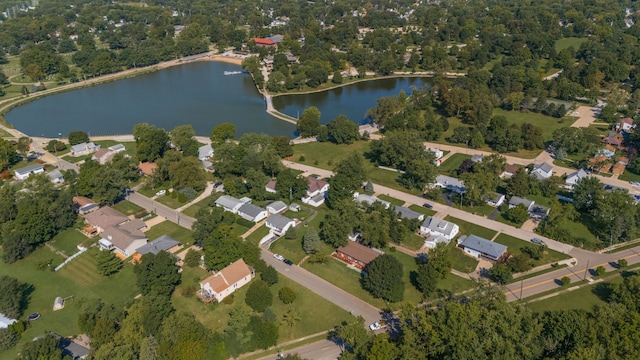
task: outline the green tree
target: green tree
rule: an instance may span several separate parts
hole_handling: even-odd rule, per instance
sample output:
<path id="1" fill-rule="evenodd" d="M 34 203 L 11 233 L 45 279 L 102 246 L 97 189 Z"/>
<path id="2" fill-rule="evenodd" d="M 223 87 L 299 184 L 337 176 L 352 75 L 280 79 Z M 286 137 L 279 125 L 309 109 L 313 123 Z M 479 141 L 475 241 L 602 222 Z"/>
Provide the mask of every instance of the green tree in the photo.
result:
<path id="1" fill-rule="evenodd" d="M 200 251 L 197 251 L 193 249 L 190 249 L 185 256 L 185 257 L 184 261 L 186 266 L 194 268 L 199 266 L 200 265 L 201 253 Z"/>
<path id="2" fill-rule="evenodd" d="M 276 191 L 279 198 L 286 199 L 290 202 L 292 202 L 305 196 L 308 188 L 308 183 L 307 178 L 299 177 L 297 172 L 296 172 L 291 169 L 284 169 L 276 176 Z"/>
<path id="3" fill-rule="evenodd" d="M 574 207 L 580 212 L 584 211 L 593 214 L 595 213 L 598 203 L 601 202 L 604 197 L 604 187 L 598 178 L 592 177 L 587 177 L 582 179 L 576 184 L 574 185 L 573 190 Z"/>
<path id="4" fill-rule="evenodd" d="M 285 235 L 285 239 L 290 240 L 295 240 L 297 237 L 297 231 L 295 227 L 291 227 L 286 231 Z"/>
<path id="5" fill-rule="evenodd" d="M 198 159 L 194 157 L 186 157 L 169 165 L 169 172 L 168 172 L 172 187 L 175 189 L 191 188 L 198 192 L 202 191 L 206 186 L 207 179 L 206 177 L 206 173 Z"/>
<path id="6" fill-rule="evenodd" d="M 290 288 L 285 286 L 279 290 L 278 295 L 279 299 L 285 304 L 289 304 L 293 302 L 296 298 L 296 293 Z"/>
<path id="7" fill-rule="evenodd" d="M 58 346 L 59 340 L 49 333 L 46 336 L 30 342 L 26 342 L 21 348 L 20 355 L 22 359 L 35 359 L 58 360 L 62 360 L 63 358 L 62 350 Z"/>
<path id="8" fill-rule="evenodd" d="M 236 127 L 233 123 L 224 122 L 213 128 L 211 136 L 211 140 L 213 144 L 221 144 L 227 140 L 231 140 L 235 139 L 236 133 Z"/>
<path id="9" fill-rule="evenodd" d="M 65 143 L 61 141 L 57 140 L 53 139 L 55 140 L 50 140 L 45 148 L 47 151 L 55 153 L 56 152 L 65 150 L 67 147 Z"/>
<path id="10" fill-rule="evenodd" d="M 488 273 L 489 278 L 493 281 L 500 284 L 505 284 L 512 279 L 512 275 L 511 271 L 507 265 L 498 263 L 492 266 Z"/>
<path id="11" fill-rule="evenodd" d="M 11 318 L 19 318 L 23 313 L 29 302 L 28 292 L 33 289 L 29 284 L 20 282 L 18 279 L 4 275 L 5 276 L 0 277 L 0 313 L 1 313 Z"/>
<path id="12" fill-rule="evenodd" d="M 435 248 L 431 249 L 428 253 L 428 260 L 427 264 L 432 267 L 435 271 L 439 279 L 445 279 L 450 272 L 452 266 L 449 249 L 445 244 L 439 243 Z"/>
<path id="13" fill-rule="evenodd" d="M 69 133 L 68 138 L 70 145 L 76 145 L 81 143 L 88 142 L 90 141 L 89 137 L 87 133 L 83 131 L 74 131 Z"/>
<path id="14" fill-rule="evenodd" d="M 418 289 L 425 297 L 428 296 L 436 290 L 438 282 L 439 275 L 433 266 L 432 266 L 427 263 L 418 264 L 417 269 L 415 276 L 415 282 Z"/>
<path id="15" fill-rule="evenodd" d="M 269 265 L 262 271 L 261 275 L 261 279 L 265 282 L 266 282 L 268 286 L 271 286 L 277 283 L 278 283 L 279 279 L 278 272 L 273 267 Z"/>
<path id="16" fill-rule="evenodd" d="M 139 161 L 146 162 L 152 162 L 162 157 L 169 148 L 169 136 L 164 129 L 161 129 L 147 123 L 142 123 L 140 124 L 136 124 L 133 129 L 133 135 L 136 142 L 136 156 Z"/>
<path id="17" fill-rule="evenodd" d="M 181 125 L 175 127 L 169 134 L 170 142 L 175 146 L 177 150 L 181 151 L 185 156 L 198 156 L 198 149 L 199 145 L 197 141 L 194 137 L 195 135 L 195 131 L 191 125 Z"/>
<path id="18" fill-rule="evenodd" d="M 314 254 L 319 251 L 320 242 L 320 238 L 315 228 L 309 227 L 303 237 L 303 250 L 308 254 Z"/>
<path id="19" fill-rule="evenodd" d="M 20 161 L 20 159 L 16 151 L 15 146 L 8 141 L 4 139 L 0 139 L 0 171 L 4 171 L 10 166 Z"/>
<path id="20" fill-rule="evenodd" d="M 320 233 L 322 240 L 333 247 L 345 246 L 348 241 L 347 237 L 349 233 L 353 228 L 349 223 L 336 212 L 328 212 L 326 215 L 320 226 Z"/>
<path id="21" fill-rule="evenodd" d="M 118 273 L 123 266 L 122 262 L 113 252 L 109 251 L 100 251 L 97 255 L 97 268 L 99 273 L 104 276 L 110 276 Z"/>
<path id="22" fill-rule="evenodd" d="M 336 71 L 333 73 L 332 82 L 332 83 L 337 84 L 342 84 L 343 80 L 343 79 L 342 75 L 340 71 Z"/>
<path id="23" fill-rule="evenodd" d="M 298 321 L 299 322 L 301 319 L 301 317 L 299 313 L 293 309 L 288 309 L 286 313 L 282 315 L 282 323 L 289 326 L 290 327 L 294 327 Z"/>
<path id="24" fill-rule="evenodd" d="M 312 106 L 304 110 L 297 122 L 297 130 L 300 134 L 301 137 L 310 137 L 319 135 L 321 125 L 320 122 L 320 112 L 317 107 Z"/>
<path id="25" fill-rule="evenodd" d="M 596 275 L 596 276 L 601 277 L 606 273 L 606 268 L 605 270 L 604 266 L 598 266 L 595 271 Z"/>
<path id="26" fill-rule="evenodd" d="M 327 124 L 327 128 L 329 139 L 333 142 L 337 144 L 350 144 L 360 139 L 359 128 L 353 121 L 349 120 L 346 116 L 341 114 Z"/>
<path id="27" fill-rule="evenodd" d="M 375 298 L 382 298 L 388 301 L 395 302 L 402 301 L 404 294 L 404 284 L 402 280 L 403 275 L 402 264 L 394 257 L 387 254 L 383 254 L 372 261 L 367 267 L 365 272 L 362 277 L 362 282 L 363 288 L 372 294 Z"/>
<path id="28" fill-rule="evenodd" d="M 270 142 L 270 147 L 273 148 L 280 158 L 284 158 L 292 156 L 294 152 L 292 146 L 288 137 L 284 136 L 272 136 Z"/>
<path id="29" fill-rule="evenodd" d="M 5 351 L 13 347 L 17 344 L 19 339 L 19 335 L 15 332 L 13 330 L 6 328 L 2 328 L 4 329 L 0 329 L 0 351 Z"/>
<path id="30" fill-rule="evenodd" d="M 506 181 L 506 188 L 509 194 L 522 197 L 528 195 L 530 190 L 530 178 L 525 169 L 520 167 L 513 176 Z"/>
<path id="31" fill-rule="evenodd" d="M 628 263 L 626 259 L 620 259 L 617 261 L 619 268 L 626 268 L 628 265 Z"/>
<path id="32" fill-rule="evenodd" d="M 28 137 L 24 136 L 25 137 L 20 137 L 16 145 L 16 150 L 19 151 L 23 158 L 26 158 L 30 149 L 31 143 L 32 143 L 32 139 Z"/>
<path id="33" fill-rule="evenodd" d="M 526 207 L 522 204 L 518 204 L 518 205 L 503 212 L 504 218 L 513 223 L 517 224 L 521 224 L 525 222 L 529 217 L 528 211 Z"/>
<path id="34" fill-rule="evenodd" d="M 163 251 L 157 254 L 149 253 L 142 256 L 139 264 L 135 266 L 134 271 L 136 275 L 136 282 L 143 295 L 155 292 L 162 296 L 170 296 L 175 288 L 180 282 L 180 275 L 176 266 L 174 256 L 168 253 Z"/>
<path id="35" fill-rule="evenodd" d="M 270 291 L 267 283 L 261 280 L 254 280 L 249 286 L 245 298 L 245 302 L 253 309 L 258 312 L 263 312 L 268 307 L 272 305 L 273 297 Z"/>

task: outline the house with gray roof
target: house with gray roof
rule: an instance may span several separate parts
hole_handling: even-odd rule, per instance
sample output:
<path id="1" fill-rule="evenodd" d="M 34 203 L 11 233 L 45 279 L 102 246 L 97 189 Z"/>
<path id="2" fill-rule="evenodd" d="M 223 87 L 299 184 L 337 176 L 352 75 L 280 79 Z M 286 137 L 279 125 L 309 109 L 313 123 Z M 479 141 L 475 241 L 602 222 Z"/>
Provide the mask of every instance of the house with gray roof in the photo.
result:
<path id="1" fill-rule="evenodd" d="M 353 196 L 355 201 L 362 204 L 369 206 L 370 206 L 377 202 L 382 204 L 384 207 L 388 209 L 391 205 L 391 203 L 387 201 L 379 199 L 379 198 L 374 195 L 361 194 L 357 192 L 354 192 Z"/>
<path id="2" fill-rule="evenodd" d="M 26 179 L 33 174 L 39 174 L 44 172 L 44 166 L 41 164 L 34 163 L 14 170 L 14 172 L 16 179 L 20 180 L 24 180 Z"/>
<path id="3" fill-rule="evenodd" d="M 144 255 L 150 253 L 156 254 L 156 255 L 162 251 L 168 252 L 169 250 L 177 247 L 182 244 L 178 241 L 165 234 L 155 240 L 148 243 L 142 246 L 135 251 L 141 255 Z"/>
<path id="4" fill-rule="evenodd" d="M 206 161 L 210 159 L 214 154 L 214 150 L 210 144 L 206 144 L 198 148 L 198 157 L 200 161 Z"/>
<path id="5" fill-rule="evenodd" d="M 124 152 L 126 149 L 124 145 L 122 144 L 118 144 L 108 147 L 108 150 L 113 151 L 111 152 L 117 153 Z"/>
<path id="6" fill-rule="evenodd" d="M 466 192 L 466 189 L 464 185 L 464 182 L 456 178 L 444 175 L 437 175 L 435 183 L 432 184 L 433 187 L 438 187 L 446 189 L 459 194 Z"/>
<path id="7" fill-rule="evenodd" d="M 266 226 L 270 229 L 273 234 L 279 236 L 287 232 L 291 227 L 295 227 L 296 224 L 294 220 L 279 214 L 273 214 L 267 218 L 266 222 Z"/>
<path id="8" fill-rule="evenodd" d="M 15 319 L 10 318 L 1 313 L 0 314 L 0 329 L 6 328 L 16 322 L 18 321 Z"/>
<path id="9" fill-rule="evenodd" d="M 519 205 L 523 205 L 527 210 L 528 212 L 534 206 L 535 202 L 536 201 L 525 199 L 527 198 L 523 198 L 516 196 L 512 196 L 510 200 L 509 201 L 509 209 L 514 208 Z"/>
<path id="10" fill-rule="evenodd" d="M 76 156 L 87 155 L 95 152 L 100 149 L 100 145 L 98 145 L 92 142 L 87 143 L 85 142 L 71 146 L 71 154 L 72 156 Z"/>
<path id="11" fill-rule="evenodd" d="M 46 174 L 47 175 L 53 184 L 54 183 L 64 183 L 64 178 L 60 170 L 58 169 L 56 169 Z"/>
<path id="12" fill-rule="evenodd" d="M 531 175 L 535 176 L 539 181 L 542 181 L 547 179 L 551 177 L 553 172 L 553 166 L 545 162 L 541 164 L 537 164 L 533 166 L 533 170 L 531 171 Z"/>
<path id="13" fill-rule="evenodd" d="M 267 205 L 267 211 L 271 214 L 276 214 L 281 213 L 287 210 L 288 207 L 284 202 L 280 201 L 275 201 Z"/>
<path id="14" fill-rule="evenodd" d="M 424 220 L 424 214 L 415 211 L 403 206 L 395 206 L 395 211 L 399 218 L 404 219 L 408 219 L 410 220 L 417 219 L 421 221 Z"/>
<path id="15" fill-rule="evenodd" d="M 585 178 L 589 175 L 585 170 L 581 169 L 579 169 L 579 170 L 575 172 L 568 175 L 565 181 L 565 188 L 569 189 L 573 189 L 574 186 L 581 180 Z"/>
<path id="16" fill-rule="evenodd" d="M 508 255 L 506 246 L 480 237 L 475 235 L 470 235 L 468 236 L 461 236 L 457 242 L 459 247 L 463 249 L 468 254 L 477 258 L 487 258 L 487 259 L 500 262 L 505 260 Z"/>
<path id="17" fill-rule="evenodd" d="M 268 214 L 266 209 L 257 206 L 249 203 L 246 203 L 238 208 L 237 213 L 238 215 L 246 220 L 254 222 L 258 222 L 266 218 Z"/>
<path id="18" fill-rule="evenodd" d="M 457 224 L 441 219 L 429 216 L 424 221 L 420 227 L 420 231 L 422 234 L 441 236 L 451 241 L 459 232 L 459 227 Z"/>
<path id="19" fill-rule="evenodd" d="M 225 211 L 228 211 L 234 213 L 234 214 L 238 212 L 238 210 L 241 206 L 245 204 L 245 202 L 241 201 L 241 200 L 231 196 L 227 195 L 224 195 L 220 197 L 215 201 L 216 206 L 221 207 L 223 207 Z"/>
<path id="20" fill-rule="evenodd" d="M 424 243 L 427 248 L 431 249 L 436 248 L 437 245 L 441 243 L 445 244 L 445 245 L 450 243 L 451 239 L 448 239 L 440 235 L 432 235 L 426 238 Z"/>
<path id="21" fill-rule="evenodd" d="M 493 193 L 493 196 L 487 199 L 486 200 L 487 204 L 494 207 L 498 207 L 503 203 L 505 199 L 505 195 L 498 193 Z"/>

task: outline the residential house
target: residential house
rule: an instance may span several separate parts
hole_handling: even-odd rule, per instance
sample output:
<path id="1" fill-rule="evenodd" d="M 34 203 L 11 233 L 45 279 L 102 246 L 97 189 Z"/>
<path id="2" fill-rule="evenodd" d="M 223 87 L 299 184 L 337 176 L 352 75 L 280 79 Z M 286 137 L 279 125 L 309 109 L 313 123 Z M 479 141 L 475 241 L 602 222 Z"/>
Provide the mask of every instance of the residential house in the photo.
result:
<path id="1" fill-rule="evenodd" d="M 198 148 L 198 157 L 201 162 L 208 161 L 214 155 L 214 151 L 211 145 L 209 143 Z"/>
<path id="2" fill-rule="evenodd" d="M 371 261 L 381 255 L 380 253 L 370 248 L 353 241 L 349 241 L 347 245 L 338 248 L 333 256 L 342 261 L 361 270 L 366 268 Z"/>
<path id="3" fill-rule="evenodd" d="M 435 162 L 434 162 L 436 166 L 440 166 L 442 161 L 441 160 L 441 159 L 444 155 L 443 151 L 437 148 L 430 148 L 428 147 L 424 150 L 429 151 L 430 151 L 434 154 L 435 158 Z"/>
<path id="4" fill-rule="evenodd" d="M 618 158 L 618 163 L 622 164 L 623 165 L 628 166 L 629 164 L 629 159 L 627 157 L 623 156 L 622 156 Z"/>
<path id="5" fill-rule="evenodd" d="M 430 235 L 430 236 L 426 238 L 424 243 L 426 247 L 430 249 L 434 249 L 437 245 L 441 243 L 445 244 L 445 245 L 450 243 L 451 239 L 449 239 L 443 236 L 439 235 Z"/>
<path id="6" fill-rule="evenodd" d="M 585 178 L 589 175 L 587 172 L 582 169 L 579 169 L 579 170 L 568 175 L 566 179 L 565 180 L 565 188 L 569 189 L 573 189 L 574 186 L 580 181 Z"/>
<path id="7" fill-rule="evenodd" d="M 136 263 L 140 261 L 142 256 L 146 254 L 151 253 L 156 255 L 162 251 L 166 252 L 171 253 L 175 252 L 182 244 L 180 242 L 165 234 L 158 238 L 138 248 L 135 253 L 132 260 Z"/>
<path id="8" fill-rule="evenodd" d="M 388 209 L 391 205 L 391 203 L 387 201 L 379 199 L 379 198 L 374 195 L 361 194 L 358 192 L 354 192 L 353 196 L 355 201 L 361 204 L 365 205 L 370 206 L 377 202 L 381 204 L 386 208 Z"/>
<path id="9" fill-rule="evenodd" d="M 122 144 L 118 144 L 108 147 L 108 149 L 116 154 L 122 152 L 126 151 L 126 149 L 124 145 Z"/>
<path id="10" fill-rule="evenodd" d="M 533 170 L 531 171 L 531 175 L 535 176 L 539 181 L 542 181 L 547 179 L 551 177 L 553 172 L 553 166 L 545 162 L 541 164 L 537 164 L 533 166 Z"/>
<path id="11" fill-rule="evenodd" d="M 0 329 L 9 328 L 7 327 L 13 324 L 14 323 L 18 321 L 15 319 L 10 318 L 1 313 L 0 314 Z"/>
<path id="12" fill-rule="evenodd" d="M 85 220 L 96 230 L 91 233 L 101 234 L 101 238 L 99 244 L 102 250 L 113 250 L 124 258 L 126 258 L 134 254 L 137 249 L 147 243 L 147 239 L 142 230 L 146 228 L 146 224 L 141 219 L 130 219 L 117 211 L 110 207 L 103 207 L 99 209 L 84 215 Z"/>
<path id="13" fill-rule="evenodd" d="M 438 175 L 436 178 L 436 182 L 431 186 L 443 188 L 456 193 L 461 194 L 467 191 L 465 190 L 464 182 L 456 178 L 444 175 Z"/>
<path id="14" fill-rule="evenodd" d="M 484 258 L 499 262 L 503 262 L 508 258 L 507 247 L 503 245 L 480 237 L 475 235 L 470 235 L 468 236 L 461 236 L 457 242 L 459 247 L 460 247 L 468 254 L 477 258 Z"/>
<path id="15" fill-rule="evenodd" d="M 616 148 L 608 144 L 606 144 L 604 149 L 599 149 L 596 154 L 596 158 L 599 155 L 604 156 L 609 159 L 613 157 L 615 154 L 615 152 Z"/>
<path id="16" fill-rule="evenodd" d="M 99 149 L 99 150 L 95 152 L 92 156 L 92 160 L 96 161 L 100 164 L 103 165 L 111 162 L 116 153 L 115 152 L 108 149 Z"/>
<path id="17" fill-rule="evenodd" d="M 53 336 L 58 339 L 58 343 L 57 347 L 62 350 L 62 354 L 65 359 L 68 358 L 75 360 L 87 359 L 89 355 L 90 351 L 88 344 L 84 344 L 79 341 L 75 341 L 73 340 L 54 333 L 49 333 Z"/>
<path id="18" fill-rule="evenodd" d="M 617 124 L 616 125 L 616 130 L 618 131 L 631 132 L 635 129 L 636 125 L 634 124 L 633 119 L 626 117 L 628 118 L 621 118 Z"/>
<path id="19" fill-rule="evenodd" d="M 422 221 L 424 220 L 424 214 L 415 211 L 403 206 L 395 206 L 394 208 L 396 213 L 397 213 L 399 218 L 404 219 L 414 220 L 415 219 Z"/>
<path id="20" fill-rule="evenodd" d="M 228 211 L 233 213 L 237 213 L 239 208 L 245 204 L 245 202 L 241 200 L 231 196 L 227 195 L 223 195 L 216 200 L 215 203 L 217 207 L 223 207 L 225 211 Z"/>
<path id="21" fill-rule="evenodd" d="M 251 40 L 255 41 L 255 43 L 256 45 L 261 47 L 272 48 L 277 46 L 277 43 L 274 41 L 270 39 L 262 38 L 254 38 Z"/>
<path id="22" fill-rule="evenodd" d="M 614 165 L 613 164 L 612 173 L 614 175 L 620 175 L 625 171 L 626 167 L 623 163 L 622 163 L 619 162 Z"/>
<path id="23" fill-rule="evenodd" d="M 215 300 L 221 302 L 225 298 L 251 281 L 255 276 L 255 271 L 244 262 L 243 259 L 239 259 L 215 274 L 208 277 L 200 283 L 200 290 L 198 294 L 204 302 L 209 302 Z"/>
<path id="24" fill-rule="evenodd" d="M 100 145 L 98 145 L 92 142 L 82 142 L 84 143 L 77 144 L 72 146 L 70 154 L 73 156 L 78 156 L 91 154 L 99 150 L 100 149 Z"/>
<path id="25" fill-rule="evenodd" d="M 57 183 L 64 183 L 64 178 L 60 170 L 58 169 L 56 169 L 46 174 L 52 182 L 52 183 L 56 184 Z"/>
<path id="26" fill-rule="evenodd" d="M 308 175 L 307 179 L 308 183 L 307 194 L 302 198 L 302 202 L 310 205 L 315 207 L 319 206 L 323 204 L 330 185 L 325 181 Z"/>
<path id="27" fill-rule="evenodd" d="M 618 132 L 609 132 L 609 133 L 602 141 L 607 144 L 611 145 L 619 149 L 623 148 L 624 139 L 625 141 L 624 136 L 622 133 Z"/>
<path id="28" fill-rule="evenodd" d="M 595 157 L 587 159 L 590 165 L 590 168 L 594 171 L 600 172 L 607 173 L 609 172 L 612 166 L 611 161 L 610 163 L 610 158 L 604 155 L 596 155 Z"/>
<path id="29" fill-rule="evenodd" d="M 490 198 L 486 200 L 487 204 L 493 207 L 498 207 L 503 203 L 505 199 L 505 195 L 498 193 L 494 193 L 494 195 Z"/>
<path id="30" fill-rule="evenodd" d="M 294 211 L 292 212 L 296 212 L 300 211 L 301 208 L 299 204 L 295 203 L 293 203 L 289 205 L 289 210 Z"/>
<path id="31" fill-rule="evenodd" d="M 269 214 L 276 214 L 281 213 L 287 210 L 287 206 L 284 202 L 280 201 L 275 201 L 267 205 L 267 210 Z"/>
<path id="32" fill-rule="evenodd" d="M 483 155 L 479 154 L 475 154 L 471 157 L 471 161 L 475 163 L 478 163 L 482 161 L 483 159 Z"/>
<path id="33" fill-rule="evenodd" d="M 508 178 L 512 177 L 518 170 L 520 168 L 516 165 L 507 165 L 505 170 L 501 173 L 500 177 L 503 178 Z"/>
<path id="34" fill-rule="evenodd" d="M 519 205 L 523 205 L 527 210 L 527 211 L 531 210 L 534 205 L 535 201 L 526 199 L 527 198 L 523 198 L 516 196 L 512 196 L 510 200 L 509 201 L 509 209 L 510 209 L 514 208 Z"/>
<path id="35" fill-rule="evenodd" d="M 444 220 L 429 216 L 424 221 L 420 227 L 420 233 L 425 234 L 432 235 L 441 236 L 451 241 L 459 232 L 459 227 L 457 224 Z"/>
<path id="36" fill-rule="evenodd" d="M 280 236 L 284 234 L 292 227 L 296 226 L 295 220 L 291 219 L 279 214 L 273 214 L 267 218 L 266 222 L 266 226 L 271 230 L 270 232 L 275 235 Z"/>
<path id="37" fill-rule="evenodd" d="M 269 193 L 274 193 L 274 195 L 277 191 L 276 190 L 276 181 L 272 180 L 265 185 L 265 191 Z"/>
<path id="38" fill-rule="evenodd" d="M 158 164 L 151 162 L 140 162 L 138 165 L 138 171 L 139 171 L 141 175 L 148 176 L 152 175 L 154 170 L 158 168 Z"/>
<path id="39" fill-rule="evenodd" d="M 43 165 L 41 164 L 34 163 L 14 170 L 14 172 L 16 179 L 20 180 L 24 180 L 26 179 L 33 174 L 37 174 L 44 173 L 45 170 Z"/>
<path id="40" fill-rule="evenodd" d="M 74 207 L 78 213 L 78 214 L 83 215 L 93 211 L 99 209 L 99 205 L 95 203 L 90 199 L 85 197 L 79 196 L 73 196 L 72 200 Z"/>
<path id="41" fill-rule="evenodd" d="M 242 205 L 237 211 L 238 215 L 246 220 L 254 222 L 258 222 L 264 219 L 268 216 L 267 210 L 247 202 Z"/>
<path id="42" fill-rule="evenodd" d="M 529 212 L 529 217 L 533 219 L 536 219 L 541 220 L 547 217 L 550 212 L 550 208 L 542 206 L 538 204 L 535 204 Z"/>

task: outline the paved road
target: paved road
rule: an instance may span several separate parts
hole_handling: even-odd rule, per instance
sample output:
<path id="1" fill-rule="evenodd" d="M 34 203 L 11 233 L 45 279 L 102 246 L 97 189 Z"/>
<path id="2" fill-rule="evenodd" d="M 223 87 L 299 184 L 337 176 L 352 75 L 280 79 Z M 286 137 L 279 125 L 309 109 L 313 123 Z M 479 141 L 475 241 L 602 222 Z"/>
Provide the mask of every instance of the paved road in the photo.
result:
<path id="1" fill-rule="evenodd" d="M 273 266 L 278 272 L 333 303 L 356 316 L 362 316 L 365 320 L 365 326 L 381 319 L 380 310 L 332 284 L 306 270 L 296 265 L 289 266 L 274 258 L 272 253 L 262 248 L 262 257 L 267 264 Z"/>
<path id="2" fill-rule="evenodd" d="M 153 211 L 158 215 L 183 227 L 190 229 L 195 221 L 195 219 L 186 215 L 182 214 L 176 210 L 162 204 L 136 192 L 132 192 L 127 197 L 128 200 L 137 205 L 142 207 L 148 211 Z"/>
<path id="3" fill-rule="evenodd" d="M 322 340 L 320 341 L 305 345 L 289 350 L 283 352 L 284 355 L 291 354 L 299 354 L 303 359 L 324 360 L 337 360 L 341 353 L 340 347 L 333 342 L 328 340 Z M 273 360 L 277 359 L 277 355 L 270 355 L 260 358 L 260 360 Z"/>

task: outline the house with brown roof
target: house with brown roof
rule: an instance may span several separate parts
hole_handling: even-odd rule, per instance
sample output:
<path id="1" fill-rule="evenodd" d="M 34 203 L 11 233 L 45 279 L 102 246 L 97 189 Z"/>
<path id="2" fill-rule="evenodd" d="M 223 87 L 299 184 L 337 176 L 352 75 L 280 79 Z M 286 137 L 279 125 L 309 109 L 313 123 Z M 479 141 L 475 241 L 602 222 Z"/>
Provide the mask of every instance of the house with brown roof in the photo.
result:
<path id="1" fill-rule="evenodd" d="M 612 169 L 612 174 L 615 175 L 620 175 L 625 171 L 626 167 L 623 163 L 622 163 L 619 162 L 615 164 Z"/>
<path id="2" fill-rule="evenodd" d="M 116 152 L 113 151 L 107 148 L 108 149 L 100 149 L 93 154 L 91 158 L 92 160 L 96 161 L 101 165 L 103 165 L 111 162 L 116 153 Z"/>
<path id="3" fill-rule="evenodd" d="M 247 265 L 242 258 L 200 282 L 200 290 L 197 295 L 205 302 L 210 302 L 214 300 L 219 302 L 251 281 L 255 277 L 255 273 L 254 269 Z"/>
<path id="4" fill-rule="evenodd" d="M 591 158 L 589 158 L 588 161 L 590 164 L 592 170 L 594 171 L 606 173 L 610 170 L 612 165 L 609 158 L 607 156 L 603 155 L 598 155 Z"/>
<path id="5" fill-rule="evenodd" d="M 94 202 L 90 199 L 82 196 L 73 196 L 72 201 L 76 210 L 78 214 L 83 215 L 95 210 L 99 208 L 99 206 Z"/>
<path id="6" fill-rule="evenodd" d="M 153 171 L 159 166 L 155 163 L 151 162 L 140 162 L 138 165 L 138 169 L 141 174 L 145 176 L 149 176 L 153 174 Z"/>
<path id="7" fill-rule="evenodd" d="M 142 230 L 146 229 L 146 225 L 141 219 L 130 219 L 114 209 L 110 207 L 103 207 L 95 211 L 84 215 L 85 219 L 95 231 L 94 234 L 102 234 L 99 243 L 101 250 L 112 250 L 126 258 L 134 254 L 137 249 L 147 243 L 147 239 Z"/>
<path id="8" fill-rule="evenodd" d="M 631 132 L 635 129 L 636 125 L 634 124 L 633 119 L 626 117 L 628 118 L 621 118 L 617 124 L 616 125 L 616 130 L 620 131 Z"/>
<path id="9" fill-rule="evenodd" d="M 500 177 L 505 178 L 509 178 L 513 176 L 517 171 L 520 168 L 516 165 L 507 165 L 506 169 L 501 173 Z"/>
<path id="10" fill-rule="evenodd" d="M 607 144 L 611 145 L 620 149 L 623 145 L 624 141 L 624 137 L 621 133 L 617 132 L 610 132 L 602 141 Z"/>
<path id="11" fill-rule="evenodd" d="M 336 258 L 348 264 L 361 270 L 366 268 L 371 261 L 381 255 L 381 254 L 370 248 L 353 241 L 349 241 L 347 245 L 342 247 L 339 247 L 333 255 Z"/>
<path id="12" fill-rule="evenodd" d="M 254 41 L 257 46 L 265 47 L 267 48 L 276 47 L 277 45 L 277 43 L 273 40 L 265 38 L 253 38 L 252 40 Z"/>
<path id="13" fill-rule="evenodd" d="M 308 204 L 312 206 L 317 207 L 323 204 L 327 193 L 329 188 L 329 183 L 323 180 L 311 176 L 307 177 L 308 185 L 307 194 L 301 199 L 303 203 Z"/>
<path id="14" fill-rule="evenodd" d="M 276 193 L 276 181 L 274 180 L 270 180 L 265 186 L 265 191 L 271 193 Z"/>

